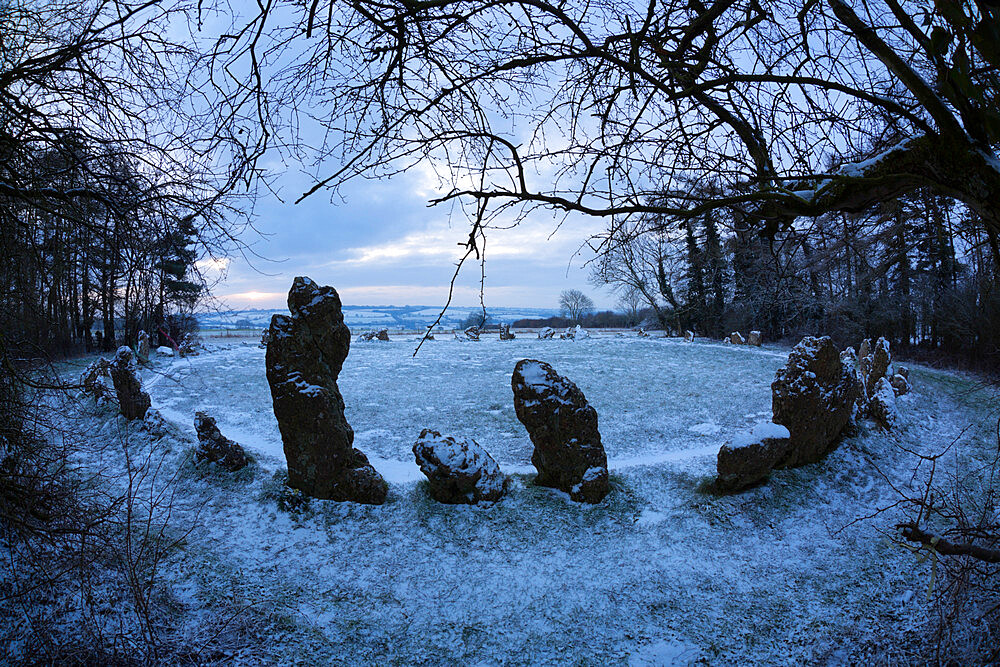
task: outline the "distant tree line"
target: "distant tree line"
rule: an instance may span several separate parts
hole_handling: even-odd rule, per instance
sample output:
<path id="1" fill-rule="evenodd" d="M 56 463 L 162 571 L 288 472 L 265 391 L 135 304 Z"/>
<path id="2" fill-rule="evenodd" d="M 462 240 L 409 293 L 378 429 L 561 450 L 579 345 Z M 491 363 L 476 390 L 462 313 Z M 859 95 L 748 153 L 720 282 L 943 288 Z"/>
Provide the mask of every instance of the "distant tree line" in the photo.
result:
<path id="1" fill-rule="evenodd" d="M 731 331 L 758 329 L 769 339 L 794 339 L 809 332 L 832 335 L 841 345 L 854 344 L 863 337 L 885 336 L 896 349 L 927 350 L 964 356 L 976 362 L 1000 362 L 1000 294 L 997 290 L 998 271 L 985 230 L 965 219 L 975 215 L 967 207 L 926 190 L 918 190 L 862 214 L 830 213 L 814 218 L 802 218 L 770 239 L 759 234 L 734 211 L 715 211 L 679 221 L 649 217 L 613 231 L 605 238 L 607 250 L 591 273 L 593 282 L 615 289 L 624 309 L 648 308 L 659 328 L 676 332 L 690 329 L 702 335 L 720 337 Z"/>

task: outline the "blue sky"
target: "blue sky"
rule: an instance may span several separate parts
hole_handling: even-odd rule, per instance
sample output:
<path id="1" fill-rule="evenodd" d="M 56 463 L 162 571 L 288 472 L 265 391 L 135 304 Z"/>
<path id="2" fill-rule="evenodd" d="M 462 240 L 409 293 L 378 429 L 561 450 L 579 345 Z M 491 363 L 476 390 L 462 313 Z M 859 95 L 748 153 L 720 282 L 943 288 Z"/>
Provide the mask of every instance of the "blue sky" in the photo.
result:
<path id="1" fill-rule="evenodd" d="M 367 305 L 444 304 L 454 265 L 465 249 L 459 246 L 469 235 L 465 217 L 457 212 L 449 224 L 447 207 L 427 207 L 427 200 L 438 194 L 438 183 L 430 170 L 416 168 L 387 181 L 353 181 L 331 200 L 329 193 L 318 192 L 297 205 L 292 203 L 310 182 L 308 177 L 297 174 L 292 166 L 272 165 L 287 172 L 279 182 L 281 198 L 268 194 L 257 201 L 254 224 L 262 236 L 244 238 L 263 259 L 234 256 L 201 264 L 210 279 L 221 279 L 212 292 L 231 308 L 283 308 L 292 278 L 305 274 L 320 283 L 335 286 L 346 304 Z M 602 230 L 604 222 L 583 217 L 562 220 L 543 210 L 509 230 L 493 230 L 487 235 L 486 306 L 555 307 L 561 290 L 578 288 L 592 297 L 599 308 L 613 308 L 615 299 L 610 293 L 587 284 L 590 269 L 584 263 L 594 256 L 584 244 L 589 236 Z M 479 263 L 466 263 L 455 289 L 454 306 L 479 304 Z"/>

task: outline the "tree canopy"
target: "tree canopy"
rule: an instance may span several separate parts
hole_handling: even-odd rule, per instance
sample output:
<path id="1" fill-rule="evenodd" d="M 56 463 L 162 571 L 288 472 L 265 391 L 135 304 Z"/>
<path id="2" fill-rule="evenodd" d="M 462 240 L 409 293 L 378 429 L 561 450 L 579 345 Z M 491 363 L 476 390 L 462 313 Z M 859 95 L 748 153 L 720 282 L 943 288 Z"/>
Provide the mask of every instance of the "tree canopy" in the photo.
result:
<path id="1" fill-rule="evenodd" d="M 239 91 L 231 94 L 261 137 L 277 136 L 283 128 L 316 124 L 328 133 L 318 156 L 340 165 L 330 173 L 320 173 L 310 193 L 353 177 L 392 174 L 425 159 L 437 165 L 448 189 L 433 202 L 459 202 L 479 227 L 512 206 L 519 215 L 538 207 L 608 217 L 614 227 L 636 213 L 688 218 L 722 207 L 739 212 L 741 223 L 774 232 L 799 216 L 861 211 L 921 187 L 961 201 L 977 214 L 968 221 L 986 231 L 994 258 L 1000 261 L 1000 159 L 998 8 L 992 0 L 944 2 L 885 0 L 853 5 L 845 0 L 715 0 L 652 0 L 644 2 L 513 0 L 362 0 L 348 4 L 317 0 L 290 8 L 264 3 L 242 30 L 218 40 L 215 70 L 220 79 L 242 65 L 248 74 L 233 80 Z"/>

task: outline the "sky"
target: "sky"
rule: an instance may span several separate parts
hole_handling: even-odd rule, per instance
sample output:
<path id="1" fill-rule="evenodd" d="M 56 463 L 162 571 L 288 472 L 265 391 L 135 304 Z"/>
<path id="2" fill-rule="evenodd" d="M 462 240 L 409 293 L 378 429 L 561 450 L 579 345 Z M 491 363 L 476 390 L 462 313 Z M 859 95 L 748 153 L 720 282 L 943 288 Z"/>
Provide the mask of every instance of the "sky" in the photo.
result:
<path id="1" fill-rule="evenodd" d="M 256 203 L 254 221 L 259 237 L 250 232 L 243 239 L 259 257 L 238 255 L 201 261 L 200 267 L 214 285 L 212 292 L 222 303 L 214 306 L 235 309 L 283 309 L 293 277 L 304 274 L 320 284 L 335 286 L 345 305 L 444 305 L 456 261 L 463 255 L 469 227 L 465 217 L 458 211 L 449 223 L 449 208 L 428 206 L 427 201 L 439 193 L 437 180 L 430 170 L 415 168 L 386 181 L 353 181 L 331 201 L 330 193 L 319 191 L 297 204 L 292 203 L 312 182 L 292 165 L 271 165 L 272 170 L 285 172 L 278 182 L 280 197 L 267 192 Z M 564 219 L 542 210 L 510 230 L 493 230 L 487 234 L 485 294 L 486 306 L 557 308 L 560 291 L 577 288 L 591 297 L 599 309 L 614 309 L 615 297 L 607 290 L 589 285 L 587 261 L 595 257 L 585 241 L 603 229 L 603 221 L 582 217 Z M 471 257 L 459 275 L 452 304 L 458 306 L 478 305 L 481 268 Z"/>

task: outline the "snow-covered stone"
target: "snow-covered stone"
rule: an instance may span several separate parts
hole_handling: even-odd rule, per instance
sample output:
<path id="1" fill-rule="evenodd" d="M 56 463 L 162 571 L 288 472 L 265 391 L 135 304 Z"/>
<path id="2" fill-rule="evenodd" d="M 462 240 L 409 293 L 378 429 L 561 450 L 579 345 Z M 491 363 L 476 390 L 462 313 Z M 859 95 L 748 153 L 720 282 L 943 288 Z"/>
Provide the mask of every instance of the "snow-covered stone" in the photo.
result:
<path id="1" fill-rule="evenodd" d="M 747 345 L 760 347 L 762 344 L 762 335 L 760 331 L 754 330 L 749 332 L 746 342 Z"/>
<path id="2" fill-rule="evenodd" d="M 178 351 L 181 357 L 192 356 L 198 355 L 200 350 L 204 347 L 196 334 L 188 332 L 182 337 L 178 344 Z"/>
<path id="3" fill-rule="evenodd" d="M 787 454 L 790 443 L 790 433 L 785 426 L 769 422 L 757 425 L 747 433 L 739 434 L 730 442 L 721 447 L 717 457 L 717 485 L 720 490 L 737 490 L 752 486 L 766 479 L 771 471 Z"/>
<path id="4" fill-rule="evenodd" d="M 357 338 L 357 342 L 379 341 L 388 342 L 390 339 L 387 328 L 383 327 L 383 328 L 369 330 L 361 334 Z"/>
<path id="5" fill-rule="evenodd" d="M 266 349 L 270 338 L 270 328 L 265 328 L 261 330 L 259 346 L 260 349 Z"/>
<path id="6" fill-rule="evenodd" d="M 728 338 L 731 344 L 742 345 L 746 343 L 744 338 L 740 332 L 736 331 L 731 333 Z"/>
<path id="7" fill-rule="evenodd" d="M 645 331 L 642 327 L 639 327 L 637 334 L 640 337 L 649 337 L 649 333 Z"/>
<path id="8" fill-rule="evenodd" d="M 889 349 L 889 343 L 885 339 L 880 337 L 877 341 L 871 353 L 871 361 L 868 365 L 868 373 L 865 379 L 866 394 L 871 397 L 878 389 L 881 379 L 885 378 L 891 362 L 891 355 Z"/>
<path id="9" fill-rule="evenodd" d="M 137 374 L 138 368 L 132 350 L 126 346 L 121 346 L 117 351 L 115 357 L 110 363 L 109 372 L 114 385 L 121 413 L 128 420 L 142 419 L 152 403 L 149 394 L 141 390 L 141 382 Z"/>
<path id="10" fill-rule="evenodd" d="M 145 362 L 149 361 L 151 353 L 151 344 L 149 336 L 144 330 L 140 330 L 138 336 L 137 353 L 140 361 Z"/>
<path id="11" fill-rule="evenodd" d="M 204 412 L 198 411 L 195 415 L 194 423 L 199 443 L 195 453 L 196 460 L 212 462 L 229 471 L 234 472 L 243 468 L 248 464 L 248 459 L 242 447 L 238 444 L 222 435 L 216 423 L 215 419 Z"/>
<path id="12" fill-rule="evenodd" d="M 110 390 L 103 380 L 106 378 L 110 379 L 109 371 L 110 367 L 110 361 L 105 358 L 98 358 L 89 364 L 85 369 L 81 375 L 80 382 L 85 392 L 91 395 L 99 402 L 107 397 Z"/>
<path id="13" fill-rule="evenodd" d="M 807 336 L 794 347 L 784 368 L 779 369 L 772 384 L 772 398 L 773 422 L 787 427 L 790 433 L 790 445 L 786 455 L 775 467 L 795 467 L 820 460 L 835 444 L 841 432 L 851 419 L 858 396 L 856 379 L 853 373 L 841 360 L 840 353 L 829 337 L 818 338 Z"/>
<path id="14" fill-rule="evenodd" d="M 571 330 L 567 330 L 573 334 L 567 337 L 575 339 L 587 339 L 591 337 L 590 332 L 578 324 Z"/>
<path id="15" fill-rule="evenodd" d="M 453 504 L 474 504 L 480 501 L 497 501 L 503 495 L 506 479 L 496 461 L 473 439 L 445 436 L 434 430 L 424 429 L 412 449 L 417 464 L 428 479 L 431 496 L 439 502 Z"/>
<path id="16" fill-rule="evenodd" d="M 905 366 L 899 366 L 895 368 L 895 373 L 891 376 L 890 381 L 896 396 L 907 394 L 913 389 L 908 379 L 909 371 Z"/>
<path id="17" fill-rule="evenodd" d="M 174 350 L 167 346 L 161 346 L 156 349 L 157 355 L 161 356 L 174 357 Z"/>
<path id="18" fill-rule="evenodd" d="M 890 380 L 882 376 L 876 385 L 868 403 L 868 416 L 884 429 L 893 429 L 897 424 L 899 417 L 896 401 L 896 395 Z"/>
<path id="19" fill-rule="evenodd" d="M 505 341 L 509 340 L 513 340 L 517 337 L 510 330 L 510 325 L 506 323 L 502 323 L 500 326 L 499 335 L 500 340 Z"/>
<path id="20" fill-rule="evenodd" d="M 684 333 L 684 338 L 685 342 L 693 342 L 695 339 L 695 335 L 693 331 L 687 330 Z"/>
<path id="21" fill-rule="evenodd" d="M 363 453 L 353 447 L 354 433 L 344 415 L 344 401 L 336 382 L 349 351 L 351 334 L 344 322 L 340 298 L 333 287 L 320 287 L 307 277 L 296 277 L 288 294 L 288 306 L 291 316 L 273 314 L 270 328 L 271 334 L 265 357 L 266 372 L 288 466 L 288 485 L 312 497 L 375 504 L 384 502 L 389 487 Z"/>
<path id="22" fill-rule="evenodd" d="M 480 331 L 479 327 L 472 326 L 464 330 L 464 335 L 467 340 L 474 341 L 480 341 Z"/>
<path id="23" fill-rule="evenodd" d="M 583 393 L 573 382 L 561 376 L 547 363 L 531 359 L 523 359 L 516 364 L 511 380 L 516 415 L 526 428 L 534 445 L 532 462 L 538 471 L 535 483 L 567 491 L 573 500 L 594 503 L 600 502 L 609 490 L 606 455 L 600 437 L 597 412 L 588 403 Z"/>
<path id="24" fill-rule="evenodd" d="M 538 339 L 552 339 L 555 335 L 555 330 L 551 327 L 543 327 L 538 333 Z"/>

